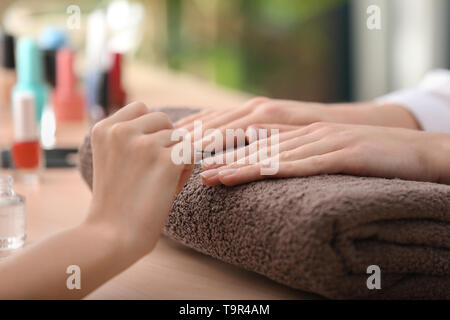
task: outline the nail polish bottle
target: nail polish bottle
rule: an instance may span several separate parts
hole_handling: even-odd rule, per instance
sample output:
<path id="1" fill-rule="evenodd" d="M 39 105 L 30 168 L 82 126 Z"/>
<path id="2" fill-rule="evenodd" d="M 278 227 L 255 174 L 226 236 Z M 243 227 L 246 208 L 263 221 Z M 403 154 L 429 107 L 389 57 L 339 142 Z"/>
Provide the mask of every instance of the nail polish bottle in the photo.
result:
<path id="1" fill-rule="evenodd" d="M 30 38 L 22 38 L 18 40 L 17 51 L 17 74 L 18 80 L 16 85 L 13 90 L 13 95 L 18 92 L 31 92 L 34 97 L 34 101 L 36 108 L 35 116 L 38 123 L 40 123 L 43 110 L 47 102 L 48 89 L 43 79 L 42 70 L 42 62 L 41 53 L 35 41 Z"/>
<path id="2" fill-rule="evenodd" d="M 13 93 L 12 102 L 13 139 L 12 156 L 14 167 L 19 178 L 23 182 L 29 184 L 35 184 L 39 183 L 39 173 L 41 154 L 41 149 L 39 140 L 38 127 L 35 114 L 36 107 L 35 106 L 34 94 L 30 92 L 18 91 Z"/>
<path id="3" fill-rule="evenodd" d="M 110 114 L 121 108 L 125 105 L 126 97 L 126 93 L 122 86 L 122 63 L 123 55 L 119 53 L 112 53 L 112 65 L 109 71 L 108 79 L 109 83 L 110 93 L 110 104 L 109 102 Z"/>
<path id="4" fill-rule="evenodd" d="M 94 103 L 90 109 L 90 114 L 91 122 L 94 124 L 99 121 L 103 119 L 109 115 L 109 111 L 110 95 L 108 76 L 108 71 L 103 71 L 96 77 L 98 77 L 96 86 L 95 99 Z"/>
<path id="5" fill-rule="evenodd" d="M 1 47 L 0 55 L 1 59 L 0 76 L 0 113 L 6 115 L 9 119 L 9 115 L 11 106 L 11 92 L 13 87 L 16 82 L 15 57 L 15 40 L 13 36 L 5 33 L 0 33 L 0 49 Z"/>
<path id="6" fill-rule="evenodd" d="M 68 49 L 64 48 L 58 51 L 56 59 L 56 85 L 52 95 L 52 102 L 57 122 L 72 121 L 82 121 L 84 118 L 84 101 L 81 94 L 77 89 L 76 80 L 73 69 L 73 52 Z"/>
<path id="7" fill-rule="evenodd" d="M 89 14 L 86 21 L 86 26 L 85 63 L 86 69 L 84 83 L 84 88 L 86 108 L 92 116 L 92 121 L 95 122 L 101 110 L 98 107 L 98 94 L 100 82 L 100 75 L 106 64 L 108 59 L 106 59 L 105 54 L 108 43 L 108 25 L 106 13 L 102 10 L 98 9 Z"/>
<path id="8" fill-rule="evenodd" d="M 26 238 L 26 222 L 25 201 L 24 197 L 15 193 L 12 186 L 13 184 L 13 180 L 11 176 L 7 175 L 0 175 L 0 257 L 8 256 L 12 250 L 17 249 L 23 246 Z"/>
<path id="9" fill-rule="evenodd" d="M 66 33 L 63 29 L 52 27 L 45 27 L 40 34 L 39 39 L 39 45 L 42 51 L 43 59 L 43 64 L 44 76 L 45 80 L 50 87 L 53 88 L 56 86 L 56 55 L 58 50 L 66 46 L 68 41 Z"/>

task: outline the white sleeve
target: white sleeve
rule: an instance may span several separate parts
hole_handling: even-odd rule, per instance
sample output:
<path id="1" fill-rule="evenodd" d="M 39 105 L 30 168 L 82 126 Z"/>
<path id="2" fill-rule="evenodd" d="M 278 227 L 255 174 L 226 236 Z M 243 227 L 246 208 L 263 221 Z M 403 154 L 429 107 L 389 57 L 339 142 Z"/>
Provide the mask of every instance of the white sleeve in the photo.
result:
<path id="1" fill-rule="evenodd" d="M 403 90 L 391 93 L 376 99 L 377 102 L 382 103 L 390 102 L 400 104 L 409 110 L 416 118 L 423 130 L 447 133 L 450 133 L 450 70 L 437 70 L 427 74 L 422 82 L 416 88 Z"/>

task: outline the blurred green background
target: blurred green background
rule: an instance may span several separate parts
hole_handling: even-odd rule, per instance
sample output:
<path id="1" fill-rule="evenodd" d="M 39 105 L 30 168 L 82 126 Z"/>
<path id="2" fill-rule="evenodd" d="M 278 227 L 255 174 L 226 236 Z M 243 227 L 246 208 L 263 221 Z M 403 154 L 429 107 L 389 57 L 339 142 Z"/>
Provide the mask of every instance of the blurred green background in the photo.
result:
<path id="1" fill-rule="evenodd" d="M 342 0 L 276 0 L 148 0 L 131 2 L 140 2 L 144 7 L 146 12 L 143 36 L 139 47 L 132 57 L 140 60 L 168 67 L 173 70 L 188 72 L 221 85 L 241 90 L 257 95 L 305 100 L 338 101 L 348 100 L 351 96 L 349 26 L 349 8 L 348 1 Z M 0 10 L 4 11 L 9 5 L 31 9 L 34 17 L 41 18 L 44 22 L 55 20 L 57 15 L 66 16 L 65 8 L 71 4 L 80 5 L 82 14 L 86 15 L 94 9 L 107 6 L 111 1 L 16 1 L 2 0 Z"/>
<path id="2" fill-rule="evenodd" d="M 83 17 L 81 30 L 69 32 L 75 47 L 83 53 L 86 31 L 86 22 L 90 13 L 96 9 L 108 10 L 112 3 L 122 2 L 142 7 L 145 15 L 138 32 L 134 32 L 135 42 L 139 44 L 127 51 L 127 62 L 134 59 L 175 71 L 189 73 L 217 84 L 254 94 L 279 98 L 329 102 L 351 101 L 371 99 L 391 91 L 416 85 L 425 73 L 435 68 L 448 68 L 450 64 L 450 1 L 446 0 L 128 0 L 1 0 L 0 7 L 3 24 L 6 13 L 13 8 L 18 12 L 29 10 L 29 18 L 16 19 L 9 22 L 14 30 L 21 29 L 21 34 L 37 33 L 43 25 L 59 23 L 65 29 L 67 16 L 66 9 L 69 5 L 79 5 Z M 367 9 L 369 5 L 378 5 L 382 14 L 382 29 L 370 30 L 366 27 Z M 121 12 L 117 18 L 109 24 L 122 23 Z M 40 21 L 36 24 L 30 23 L 29 19 Z"/>
<path id="3" fill-rule="evenodd" d="M 194 1 L 172 0 L 164 0 L 165 4 L 158 6 L 165 8 L 167 33 L 167 39 L 161 37 L 162 43 L 146 50 L 159 49 L 156 56 L 173 69 L 187 71 L 212 80 L 219 84 L 260 95 L 307 100 L 336 101 L 351 99 L 350 82 L 349 6 L 347 1 L 339 0 L 328 0 L 324 1 L 310 0 L 295 1 L 285 0 L 260 0 L 256 1 L 242 0 L 198 0 Z M 157 6 L 149 5 L 151 10 L 158 10 Z"/>

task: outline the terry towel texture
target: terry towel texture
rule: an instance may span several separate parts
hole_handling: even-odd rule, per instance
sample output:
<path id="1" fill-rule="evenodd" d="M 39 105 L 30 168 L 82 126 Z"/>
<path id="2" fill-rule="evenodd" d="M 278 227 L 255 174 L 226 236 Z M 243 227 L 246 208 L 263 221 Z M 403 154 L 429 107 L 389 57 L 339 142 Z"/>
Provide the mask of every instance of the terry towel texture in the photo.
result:
<path id="1" fill-rule="evenodd" d="M 234 187 L 208 187 L 202 184 L 198 173 L 202 171 L 198 166 L 184 189 L 176 198 L 164 232 L 170 237 L 194 249 L 222 260 L 262 274 L 274 280 L 295 288 L 316 293 L 331 298 L 411 298 L 450 299 L 450 186 L 430 183 L 339 175 L 326 175 L 303 178 L 275 179 L 265 180 Z M 92 161 L 89 136 L 80 150 L 82 176 L 90 186 L 92 182 Z M 366 282 L 369 276 L 366 268 L 371 265 L 378 265 L 381 271 L 381 290 L 368 290 Z M 193 112 L 191 109 L 159 109 L 166 112 L 174 121 Z"/>

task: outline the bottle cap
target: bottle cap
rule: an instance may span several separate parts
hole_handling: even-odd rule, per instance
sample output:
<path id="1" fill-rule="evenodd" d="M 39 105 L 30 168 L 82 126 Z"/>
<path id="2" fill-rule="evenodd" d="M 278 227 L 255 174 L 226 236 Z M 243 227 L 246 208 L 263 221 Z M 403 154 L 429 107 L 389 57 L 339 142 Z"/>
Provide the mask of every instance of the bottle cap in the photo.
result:
<path id="1" fill-rule="evenodd" d="M 67 41 L 68 42 L 66 33 L 63 29 L 54 27 L 45 27 L 41 33 L 39 39 L 39 43 L 40 47 L 44 50 L 57 50 L 67 45 Z"/>
<path id="2" fill-rule="evenodd" d="M 2 33 L 1 36 L 0 44 L 1 48 L 1 64 L 3 68 L 8 69 L 15 69 L 15 40 L 14 36 L 11 35 L 6 33 Z"/>
<path id="3" fill-rule="evenodd" d="M 36 112 L 35 102 L 33 93 L 24 91 L 13 92 L 12 103 L 13 134 L 14 142 L 27 141 L 32 141 L 37 139 L 38 135 L 38 131 L 35 112 Z"/>
<path id="4" fill-rule="evenodd" d="M 42 82 L 42 63 L 41 54 L 39 49 L 36 43 L 33 39 L 29 38 L 22 38 L 18 40 L 17 53 L 18 62 L 17 67 L 18 83 L 27 84 L 34 84 Z"/>

